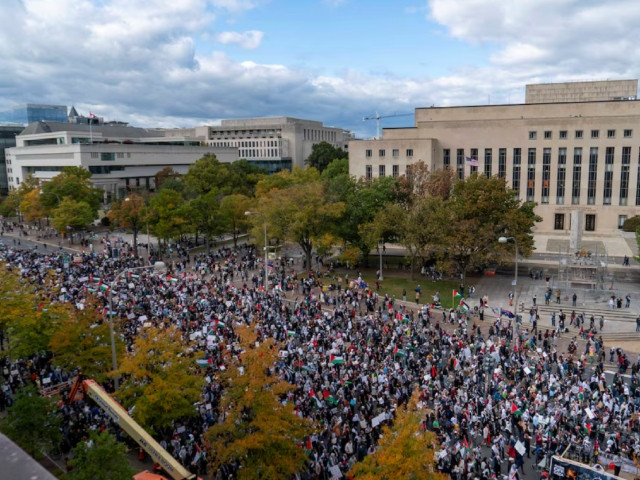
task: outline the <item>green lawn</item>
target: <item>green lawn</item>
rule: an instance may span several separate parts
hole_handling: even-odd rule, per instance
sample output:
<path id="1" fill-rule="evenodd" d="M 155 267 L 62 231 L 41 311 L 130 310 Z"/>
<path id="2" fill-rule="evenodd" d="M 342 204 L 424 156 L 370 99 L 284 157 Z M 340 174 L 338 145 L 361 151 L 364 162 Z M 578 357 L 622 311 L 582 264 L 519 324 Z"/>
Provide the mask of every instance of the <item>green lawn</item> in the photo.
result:
<path id="1" fill-rule="evenodd" d="M 403 289 L 406 290 L 407 301 L 411 302 L 415 302 L 415 290 L 418 284 L 421 288 L 420 304 L 431 303 L 433 295 L 439 292 L 441 304 L 446 308 L 452 308 L 452 293 L 453 289 L 459 289 L 459 282 L 451 280 L 442 280 L 433 282 L 429 279 L 416 273 L 416 280 L 411 280 L 407 271 L 400 271 L 389 270 L 383 272 L 384 280 L 380 282 L 380 286 L 379 295 L 383 296 L 388 293 L 390 297 L 394 297 L 398 300 L 402 300 Z M 361 270 L 362 278 L 370 288 L 375 289 L 375 270 L 365 270 Z M 348 272 L 350 280 L 357 278 L 358 273 L 355 269 Z M 343 278 L 343 285 L 345 285 L 344 278 L 345 271 L 335 273 Z M 323 283 L 330 283 L 330 279 L 324 278 Z M 458 302 L 454 303 L 457 307 Z"/>

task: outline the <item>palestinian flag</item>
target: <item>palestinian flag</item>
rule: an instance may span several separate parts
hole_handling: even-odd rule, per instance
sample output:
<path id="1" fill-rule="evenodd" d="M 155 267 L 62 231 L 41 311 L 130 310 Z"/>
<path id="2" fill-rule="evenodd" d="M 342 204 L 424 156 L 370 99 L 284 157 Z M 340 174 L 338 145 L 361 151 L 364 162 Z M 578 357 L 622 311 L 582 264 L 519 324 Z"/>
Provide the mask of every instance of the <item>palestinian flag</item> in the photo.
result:
<path id="1" fill-rule="evenodd" d="M 338 405 L 338 403 L 336 399 L 332 396 L 330 395 L 326 400 L 327 404 L 331 407 L 334 407 Z"/>
<path id="2" fill-rule="evenodd" d="M 205 454 L 200 448 L 196 442 L 195 445 L 195 454 L 193 459 L 192 462 L 193 465 L 197 464 L 200 460 L 201 458 L 205 456 Z"/>
<path id="3" fill-rule="evenodd" d="M 513 402 L 511 405 L 511 412 L 512 414 L 517 416 L 522 414 L 522 413 L 519 407 Z"/>
<path id="4" fill-rule="evenodd" d="M 210 359 L 197 359 L 196 362 L 197 365 L 203 367 L 207 367 L 213 364 L 212 358 L 208 358 Z"/>
<path id="5" fill-rule="evenodd" d="M 98 291 L 95 289 L 91 288 L 87 288 L 87 291 L 90 293 L 95 293 Z"/>
<path id="6" fill-rule="evenodd" d="M 452 295 L 454 299 L 458 298 L 462 298 L 462 294 L 458 292 L 454 289 L 452 293 Z"/>
<path id="7" fill-rule="evenodd" d="M 101 281 L 100 277 L 96 277 L 92 276 L 90 277 L 90 281 L 96 283 L 100 283 Z"/>
<path id="8" fill-rule="evenodd" d="M 407 354 L 404 349 L 400 349 L 396 346 L 393 352 L 393 355 L 402 358 L 406 358 L 407 356 Z"/>
<path id="9" fill-rule="evenodd" d="M 108 291 L 110 289 L 108 285 L 100 283 L 99 285 L 99 289 L 102 291 Z"/>
<path id="10" fill-rule="evenodd" d="M 289 330 L 287 333 L 289 337 L 292 337 L 296 335 L 296 332 L 292 330 Z"/>
<path id="11" fill-rule="evenodd" d="M 332 354 L 330 356 L 330 362 L 334 365 L 342 365 L 344 362 L 344 358 L 341 356 L 336 356 Z"/>
<path id="12" fill-rule="evenodd" d="M 408 316 L 406 315 L 405 314 L 402 318 L 402 323 L 409 323 L 409 319 L 410 320 Z"/>
<path id="13" fill-rule="evenodd" d="M 178 281 L 178 279 L 169 275 L 167 275 L 167 280 L 168 280 L 173 283 L 177 283 Z"/>
<path id="14" fill-rule="evenodd" d="M 467 305 L 465 301 L 464 303 L 464 299 L 461 299 L 459 304 L 459 308 L 465 313 L 469 311 L 469 308 L 468 303 Z"/>
<path id="15" fill-rule="evenodd" d="M 129 276 L 130 278 L 134 279 L 138 279 L 140 275 L 132 273 L 130 271 Z"/>

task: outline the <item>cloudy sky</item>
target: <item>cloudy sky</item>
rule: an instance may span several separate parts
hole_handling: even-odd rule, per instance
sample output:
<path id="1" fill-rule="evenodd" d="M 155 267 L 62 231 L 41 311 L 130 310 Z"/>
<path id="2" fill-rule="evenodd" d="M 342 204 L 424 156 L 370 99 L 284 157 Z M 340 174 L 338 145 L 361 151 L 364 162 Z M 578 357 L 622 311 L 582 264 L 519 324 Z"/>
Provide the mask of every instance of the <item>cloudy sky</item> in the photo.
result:
<path id="1" fill-rule="evenodd" d="M 285 115 L 322 121 L 327 125 L 351 129 L 361 138 L 375 135 L 376 121 L 363 121 L 363 116 L 406 114 L 421 106 L 524 102 L 524 84 L 545 82 L 639 78 L 640 1 L 634 0 L 6 0 L 0 0 L 0 110 L 23 102 L 73 105 L 85 116 L 90 111 L 109 120 L 125 120 L 137 126 L 188 126 L 214 123 L 218 119 Z M 412 125 L 411 115 L 382 119 L 382 126 Z"/>

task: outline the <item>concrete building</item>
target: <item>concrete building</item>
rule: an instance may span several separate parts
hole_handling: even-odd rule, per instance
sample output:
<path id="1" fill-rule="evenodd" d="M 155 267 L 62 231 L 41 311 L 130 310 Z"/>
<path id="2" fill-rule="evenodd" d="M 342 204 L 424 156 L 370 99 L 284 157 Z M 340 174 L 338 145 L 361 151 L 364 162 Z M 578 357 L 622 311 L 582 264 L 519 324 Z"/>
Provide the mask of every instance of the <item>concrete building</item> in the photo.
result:
<path id="1" fill-rule="evenodd" d="M 200 139 L 184 136 L 165 136 L 165 131 L 132 127 L 118 122 L 97 124 L 45 122 L 37 122 L 29 125 L 16 139 L 16 146 L 7 150 L 7 172 L 9 189 L 17 188 L 27 175 L 32 174 L 37 178 L 45 181 L 55 176 L 66 166 L 78 166 L 86 168 L 93 174 L 91 180 L 95 186 L 105 191 L 105 202 L 124 196 L 128 188 L 139 187 L 151 190 L 155 189 L 155 174 L 167 166 L 184 175 L 194 162 L 208 153 L 214 153 L 220 162 L 232 162 L 238 159 L 237 148 L 201 146 Z"/>
<path id="2" fill-rule="evenodd" d="M 386 175 L 400 176 L 406 173 L 407 166 L 421 160 L 432 170 L 447 168 L 455 170 L 461 179 L 473 172 L 504 178 L 521 200 L 537 202 L 536 212 L 544 219 L 536 227 L 536 232 L 561 234 L 569 231 L 572 210 L 582 212 L 585 235 L 603 235 L 614 233 L 628 217 L 640 214 L 640 103 L 637 99 L 638 80 L 527 85 L 527 104 L 416 108 L 415 113 L 415 126 L 410 128 L 384 129 L 381 140 L 356 140 L 349 143 L 350 174 L 370 178 Z"/>
<path id="3" fill-rule="evenodd" d="M 6 158 L 5 149 L 17 146 L 16 145 L 16 136 L 21 133 L 24 128 L 18 125 L 12 125 L 4 126 L 0 125 L 0 195 L 6 195 L 8 191 L 8 182 L 6 164 Z"/>
<path id="4" fill-rule="evenodd" d="M 0 112 L 0 123 L 11 123 L 25 126 L 33 122 L 43 121 L 67 122 L 68 115 L 67 112 L 67 106 L 60 105 L 26 104 L 15 106 L 8 110 Z"/>
<path id="5" fill-rule="evenodd" d="M 272 173 L 287 169 L 291 170 L 293 166 L 304 167 L 304 161 L 311 153 L 313 145 L 325 141 L 346 151 L 353 136 L 349 131 L 339 128 L 325 126 L 320 122 L 287 117 L 269 117 L 265 118 L 222 120 L 220 126 L 205 126 L 183 129 L 166 130 L 165 135 L 189 136 L 202 139 L 207 145 L 222 148 L 237 148 L 238 159 L 244 159 Z"/>

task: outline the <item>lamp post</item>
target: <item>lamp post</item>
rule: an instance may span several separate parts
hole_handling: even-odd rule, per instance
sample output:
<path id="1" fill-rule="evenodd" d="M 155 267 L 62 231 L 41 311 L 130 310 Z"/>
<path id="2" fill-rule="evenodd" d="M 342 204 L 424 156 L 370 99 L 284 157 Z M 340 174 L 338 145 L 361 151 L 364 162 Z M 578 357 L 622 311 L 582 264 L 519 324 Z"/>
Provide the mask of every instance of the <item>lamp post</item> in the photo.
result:
<path id="1" fill-rule="evenodd" d="M 379 249 L 379 281 L 383 281 L 383 267 L 382 256 L 382 252 L 384 248 L 384 241 L 380 241 L 378 251 Z"/>
<path id="2" fill-rule="evenodd" d="M 109 286 L 108 309 L 108 313 L 112 361 L 112 368 L 114 373 L 118 370 L 113 320 L 113 303 L 112 294 L 117 282 L 121 276 L 129 272 L 145 269 L 152 268 L 154 272 L 162 273 L 166 271 L 166 265 L 162 262 L 156 262 L 152 265 L 136 267 L 129 267 L 117 273 L 117 274 Z M 119 377 L 115 373 L 114 382 L 115 389 L 117 390 L 119 386 Z"/>
<path id="3" fill-rule="evenodd" d="M 517 287 L 518 273 L 518 245 L 517 241 L 515 237 L 507 237 L 501 236 L 498 240 L 499 243 L 506 244 L 509 240 L 513 240 L 515 247 L 515 271 L 513 283 L 514 289 L 514 296 L 515 308 L 514 308 L 516 323 L 518 319 L 518 291 Z"/>
<path id="4" fill-rule="evenodd" d="M 262 212 L 258 211 L 245 211 L 245 216 L 256 215 L 261 215 L 263 219 L 264 227 L 264 249 L 265 253 L 264 266 L 264 290 L 266 295 L 268 288 L 268 275 L 267 271 L 268 261 L 267 235 L 267 225 L 266 216 Z"/>

